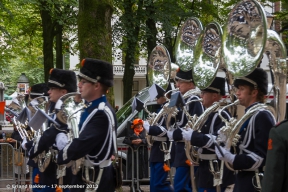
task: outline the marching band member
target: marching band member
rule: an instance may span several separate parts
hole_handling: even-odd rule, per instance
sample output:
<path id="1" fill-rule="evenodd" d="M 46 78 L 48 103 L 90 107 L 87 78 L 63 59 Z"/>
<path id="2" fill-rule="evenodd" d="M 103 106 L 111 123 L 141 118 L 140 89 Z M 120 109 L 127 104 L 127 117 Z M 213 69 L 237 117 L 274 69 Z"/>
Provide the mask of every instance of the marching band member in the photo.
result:
<path id="1" fill-rule="evenodd" d="M 37 97 L 44 96 L 48 96 L 48 87 L 46 83 L 41 83 L 31 86 L 29 94 L 30 100 L 31 100 Z M 41 184 L 41 179 L 39 178 L 42 178 L 42 174 L 39 170 L 38 165 L 30 156 L 27 164 L 33 168 L 32 175 L 32 183 L 34 187 L 37 184 Z M 34 141 L 35 140 L 27 141 L 26 136 L 23 140 L 22 144 L 21 144 L 23 149 L 28 151 L 32 148 Z M 37 188 L 35 187 L 31 190 L 34 192 L 40 192 L 41 190 L 41 188 Z"/>
<path id="2" fill-rule="evenodd" d="M 88 190 L 97 190 L 97 192 L 114 192 L 115 190 L 114 170 L 110 158 L 113 152 L 113 147 L 112 132 L 115 128 L 116 118 L 114 110 L 107 101 L 106 94 L 109 88 L 113 86 L 113 67 L 110 63 L 100 60 L 88 58 L 82 60 L 80 72 L 78 75 L 79 79 L 78 87 L 82 98 L 88 103 L 88 107 L 84 111 L 81 116 L 79 126 L 79 138 L 74 138 L 69 144 L 66 135 L 66 141 L 63 136 L 60 142 L 56 140 L 58 149 L 60 149 L 58 156 L 57 163 L 61 165 L 69 163 L 72 160 L 76 160 L 84 157 L 85 159 L 84 166 L 73 179 L 72 184 L 85 185 L 90 183 L 92 185 L 87 185 Z M 72 191 L 85 191 L 85 187 L 71 190 Z"/>
<path id="3" fill-rule="evenodd" d="M 150 154 L 150 192 L 172 192 L 173 190 L 170 185 L 170 182 L 166 181 L 167 179 L 168 173 L 170 169 L 166 163 L 166 161 L 164 157 L 167 153 L 163 151 L 169 149 L 169 140 L 167 136 L 167 130 L 165 122 L 165 117 L 161 117 L 159 120 L 157 125 L 150 126 L 149 122 L 145 121 L 143 126 L 148 134 L 152 136 L 152 144 Z M 155 85 L 157 94 L 156 96 L 157 100 L 157 104 L 161 104 L 161 109 L 166 102 L 166 99 L 164 95 L 165 94 L 165 90 L 156 84 Z"/>
<path id="4" fill-rule="evenodd" d="M 48 166 L 42 174 L 41 184 L 45 185 L 41 192 L 55 192 L 55 187 L 58 183 L 56 175 L 57 169 L 57 165 L 55 162 L 56 155 L 54 153 L 54 147 L 52 150 L 52 147 L 55 142 L 55 138 L 58 133 L 63 132 L 67 133 L 67 126 L 56 119 L 56 120 L 60 125 L 62 127 L 57 127 L 54 123 L 50 122 L 50 128 L 44 131 L 42 136 L 36 142 L 30 151 L 30 157 L 34 158 L 44 151 L 47 153 L 50 149 L 52 151 L 52 155 L 51 160 Z M 76 76 L 73 71 L 65 70 L 55 68 L 50 70 L 50 76 L 48 82 L 49 92 L 48 90 L 49 98 L 50 102 L 51 102 L 49 111 L 53 112 L 55 104 L 60 97 L 68 93 L 77 91 L 77 85 Z M 64 183 L 69 184 L 70 182 L 68 177 L 72 174 L 68 172 L 71 169 L 66 169 L 67 171 L 66 175 L 64 178 Z M 70 190 L 68 189 L 64 189 L 64 192 Z"/>
<path id="5" fill-rule="evenodd" d="M 190 169 L 190 165 L 187 164 L 187 159 L 184 147 L 185 145 L 182 134 L 182 129 L 186 125 L 188 121 L 184 111 L 179 111 L 176 117 L 176 130 L 168 130 L 167 134 L 170 140 L 174 140 L 174 144 L 175 152 L 174 159 L 172 154 L 171 158 L 173 161 L 173 166 L 176 167 L 176 172 L 174 178 L 174 192 L 185 191 L 191 191 Z M 179 69 L 178 70 L 175 77 L 176 85 L 179 89 L 180 93 L 183 95 L 190 90 L 196 88 L 193 82 L 192 74 L 192 70 L 185 72 Z M 191 102 L 189 105 L 185 106 L 190 115 L 193 116 L 193 115 L 200 116 L 204 111 L 202 103 L 199 101 Z M 184 100 L 188 102 L 192 100 L 199 100 L 199 97 L 196 95 L 192 95 Z"/>
<path id="6" fill-rule="evenodd" d="M 266 161 L 264 178 L 262 184 L 262 192 L 288 191 L 288 180 L 287 173 L 288 175 L 287 166 L 287 156 L 288 136 L 287 132 L 288 120 L 285 120 L 280 123 L 271 129 L 269 134 L 268 147 L 267 157 Z"/>
<path id="7" fill-rule="evenodd" d="M 199 166 L 196 174 L 197 180 L 198 192 L 204 192 L 205 190 L 211 192 L 216 192 L 216 188 L 213 180 L 215 179 L 211 170 L 215 169 L 210 167 L 210 160 L 213 166 L 213 160 L 217 160 L 217 156 L 215 155 L 213 138 L 211 136 L 216 138 L 217 132 L 220 128 L 224 126 L 225 124 L 219 116 L 218 111 L 213 111 L 208 117 L 201 129 L 201 132 L 195 131 L 192 129 L 184 130 L 182 133 L 184 140 L 191 141 L 191 145 L 199 147 L 198 151 L 199 159 Z M 202 90 L 201 91 L 201 96 L 203 105 L 206 109 L 213 105 L 215 102 L 219 102 L 225 94 L 225 79 L 220 77 L 216 77 L 210 86 Z M 226 187 L 234 183 L 234 173 L 225 169 L 223 177 L 223 181 L 221 187 L 223 192 L 226 188 Z M 227 111 L 223 111 L 222 116 L 229 121 L 230 117 L 230 113 Z M 220 170 L 220 162 L 219 164 L 218 170 Z"/>
<path id="8" fill-rule="evenodd" d="M 222 151 L 222 156 L 217 147 L 215 149 L 216 154 L 220 160 L 223 160 L 233 165 L 233 169 L 237 171 L 235 181 L 234 192 L 253 192 L 255 191 L 254 187 L 260 179 L 257 173 L 264 172 L 263 167 L 265 164 L 269 134 L 270 129 L 275 125 L 275 120 L 273 114 L 269 111 L 265 109 L 260 109 L 248 119 L 244 122 L 238 134 L 241 136 L 236 148 L 238 154 L 234 154 L 222 147 L 218 148 Z M 264 103 L 265 95 L 267 94 L 268 84 L 267 74 L 262 68 L 256 68 L 252 73 L 244 77 L 241 77 L 234 80 L 234 85 L 237 89 L 236 94 L 240 104 L 246 108 L 245 113 L 252 107 L 260 103 Z M 220 138 L 225 138 L 224 134 L 220 132 Z M 255 182 L 251 183 L 253 179 Z"/>

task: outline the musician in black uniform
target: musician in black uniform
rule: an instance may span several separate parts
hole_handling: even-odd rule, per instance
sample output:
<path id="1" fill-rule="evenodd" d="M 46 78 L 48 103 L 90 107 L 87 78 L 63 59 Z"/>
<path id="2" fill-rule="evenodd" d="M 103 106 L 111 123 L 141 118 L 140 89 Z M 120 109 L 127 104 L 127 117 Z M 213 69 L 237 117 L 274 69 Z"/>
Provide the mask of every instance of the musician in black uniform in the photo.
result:
<path id="1" fill-rule="evenodd" d="M 175 124 L 176 128 L 175 130 L 169 130 L 167 133 L 170 140 L 174 140 L 175 155 L 172 154 L 171 158 L 173 161 L 173 166 L 176 167 L 176 173 L 174 179 L 174 192 L 185 191 L 191 191 L 190 166 L 187 161 L 188 160 L 184 149 L 185 145 L 182 134 L 182 128 L 185 127 L 188 121 L 186 116 L 184 112 L 180 110 L 177 115 Z M 186 103 L 193 100 L 198 100 L 200 99 L 197 95 L 193 94 L 188 94 L 188 91 L 194 90 L 196 87 L 193 82 L 192 74 L 192 70 L 185 72 L 178 68 L 178 72 L 176 73 L 175 80 L 176 84 Z M 203 113 L 204 109 L 202 104 L 200 101 L 196 101 L 184 106 L 190 115 L 192 116 L 194 115 L 199 116 Z"/>
<path id="2" fill-rule="evenodd" d="M 31 100 L 37 97 L 44 96 L 48 96 L 48 89 L 49 89 L 46 83 L 38 83 L 40 84 L 36 84 L 30 87 L 30 91 L 29 94 L 30 100 Z M 37 184 L 41 184 L 40 181 L 41 175 L 43 174 L 39 171 L 38 164 L 37 162 L 36 162 L 31 158 L 30 157 L 27 164 L 33 168 L 32 177 L 32 183 L 34 187 Z M 21 144 L 23 149 L 28 151 L 32 148 L 34 141 L 35 140 L 30 141 L 27 141 L 26 136 L 23 140 L 22 144 Z M 31 190 L 34 192 L 40 192 L 42 189 L 39 187 L 35 187 Z"/>
<path id="3" fill-rule="evenodd" d="M 80 72 L 78 75 L 79 79 L 79 83 L 78 85 L 81 96 L 86 101 L 88 106 L 81 115 L 79 126 L 80 130 L 79 134 L 79 138 L 75 138 L 70 142 L 59 152 L 57 162 L 58 164 L 62 165 L 81 158 L 85 158 L 84 166 L 73 179 L 73 184 L 84 185 L 88 183 L 92 183 L 91 185 L 87 185 L 87 187 L 95 191 L 96 187 L 98 192 L 115 192 L 115 185 L 114 170 L 110 158 L 113 152 L 113 146 L 112 131 L 116 126 L 116 118 L 114 110 L 107 101 L 106 94 L 109 88 L 113 86 L 113 67 L 110 63 L 100 60 L 87 58 L 83 60 L 82 59 Z M 84 191 L 84 188 L 73 189 L 73 191 Z"/>
<path id="4" fill-rule="evenodd" d="M 167 132 L 165 120 L 165 117 L 162 116 L 158 121 L 156 125 L 151 126 L 148 121 L 144 121 L 144 127 L 148 134 L 152 136 L 152 144 L 150 152 L 150 192 L 172 192 L 173 188 L 170 186 L 170 182 L 167 181 L 168 171 L 169 173 L 170 169 L 168 161 L 170 161 L 170 158 L 166 160 L 163 156 L 168 155 L 166 151 L 164 154 L 164 150 L 169 150 L 170 143 L 167 136 Z M 159 86 L 155 84 L 157 94 L 156 95 L 157 101 L 156 99 L 157 104 L 161 104 L 161 109 L 166 102 L 165 90 Z M 151 98 L 152 92 L 150 95 L 150 100 Z M 149 91 L 150 94 L 150 88 Z M 171 89 L 166 90 L 167 91 Z"/>
<path id="5" fill-rule="evenodd" d="M 40 192 L 55 192 L 55 188 L 58 183 L 57 174 L 57 170 L 56 157 L 57 149 L 53 146 L 55 142 L 55 138 L 58 133 L 62 132 L 67 133 L 67 125 L 62 123 L 56 119 L 55 114 L 51 117 L 61 126 L 57 126 L 54 122 L 49 121 L 48 126 L 50 127 L 44 131 L 42 136 L 37 140 L 33 146 L 30 151 L 30 157 L 35 158 L 44 151 L 48 153 L 49 150 L 52 154 L 51 160 L 48 166 L 42 174 L 40 178 L 40 183 L 47 186 Z M 68 70 L 64 70 L 55 68 L 50 70 L 50 76 L 48 82 L 49 92 L 48 90 L 49 97 L 50 103 L 51 101 L 49 112 L 53 114 L 54 110 L 55 103 L 57 102 L 60 97 L 68 93 L 77 91 L 77 85 L 76 76 L 75 72 Z M 63 184 L 70 184 L 70 178 L 71 174 L 70 169 L 66 169 L 66 175 L 63 179 Z M 70 190 L 67 188 L 62 191 L 66 192 Z"/>
<path id="6" fill-rule="evenodd" d="M 260 179 L 257 173 L 260 172 L 264 172 L 263 167 L 265 164 L 269 134 L 270 129 L 275 125 L 275 119 L 273 115 L 269 110 L 259 107 L 251 117 L 244 122 L 238 134 L 241 136 L 236 148 L 238 154 L 234 154 L 222 147 L 219 148 L 223 151 L 223 156 L 215 146 L 215 150 L 216 154 L 220 160 L 223 160 L 231 164 L 236 171 L 237 169 L 235 181 L 234 192 L 251 192 L 255 191 L 254 186 L 258 185 L 256 181 Z M 236 94 L 241 105 L 245 107 L 245 114 L 250 112 L 248 110 L 263 102 L 267 93 L 268 85 L 267 73 L 262 68 L 256 68 L 252 73 L 244 77 L 234 79 L 234 85 L 237 89 Z M 220 138 L 225 138 L 224 134 L 220 132 Z"/>
<path id="7" fill-rule="evenodd" d="M 288 126 L 288 120 L 285 120 L 280 123 L 271 129 L 269 134 L 268 147 L 267 157 L 266 161 L 264 177 L 262 184 L 262 192 L 281 192 L 288 191 L 288 178 L 287 159 L 288 150 L 287 152 L 288 140 L 287 128 Z"/>
<path id="8" fill-rule="evenodd" d="M 216 192 L 216 188 L 214 184 L 214 180 L 213 174 L 211 170 L 217 171 L 217 169 L 211 168 L 210 161 L 212 161 L 212 166 L 217 166 L 219 170 L 221 162 L 218 162 L 219 165 L 216 163 L 217 157 L 214 150 L 214 142 L 215 142 L 218 130 L 224 126 L 225 124 L 220 117 L 217 111 L 212 111 L 207 118 L 207 119 L 201 129 L 201 132 L 195 131 L 193 129 L 189 129 L 182 132 L 183 138 L 188 141 L 191 141 L 191 145 L 199 147 L 198 151 L 199 159 L 199 167 L 196 174 L 197 180 L 198 192 L 204 192 L 205 190 L 211 192 Z M 210 86 L 202 90 L 201 91 L 201 96 L 203 105 L 206 109 L 212 106 L 215 102 L 219 102 L 225 94 L 225 79 L 220 77 L 216 77 Z M 221 187 L 223 192 L 228 185 L 234 184 L 234 172 L 230 171 L 224 167 L 224 173 Z M 230 113 L 227 111 L 222 111 L 221 115 L 229 122 L 230 117 Z M 213 165 L 214 162 L 216 165 Z M 220 178 L 215 178 L 216 179 Z"/>

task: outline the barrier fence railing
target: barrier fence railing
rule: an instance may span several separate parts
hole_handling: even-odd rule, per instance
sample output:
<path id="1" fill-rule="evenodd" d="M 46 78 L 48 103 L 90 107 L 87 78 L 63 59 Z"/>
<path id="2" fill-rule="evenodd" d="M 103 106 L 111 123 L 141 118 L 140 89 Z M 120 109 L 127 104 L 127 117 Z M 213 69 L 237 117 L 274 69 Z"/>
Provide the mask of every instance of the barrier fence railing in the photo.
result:
<path id="1" fill-rule="evenodd" d="M 145 184 L 149 184 L 150 180 L 150 165 L 149 161 L 150 155 L 150 147 L 146 148 L 148 155 L 146 160 L 147 164 L 147 166 L 141 165 L 139 161 L 140 160 L 139 155 L 139 149 L 141 149 L 141 145 L 137 148 L 133 148 L 132 146 L 124 144 L 119 145 L 118 143 L 118 155 L 123 158 L 122 159 L 122 163 L 123 181 L 124 185 L 127 184 L 131 185 L 131 192 L 140 191 L 140 184 L 145 183 Z M 140 168 L 140 166 L 142 171 L 144 171 L 148 172 L 148 175 L 144 175 L 147 177 L 144 177 L 140 178 L 140 173 L 139 175 Z M 131 170 L 131 179 L 129 176 L 127 171 Z M 176 169 L 172 168 L 173 177 Z M 133 152 L 130 154 L 128 154 L 128 149 Z M 146 167 L 149 170 L 144 170 L 142 169 Z M 169 181 L 169 177 L 167 177 L 167 181 Z M 136 166 L 134 165 L 136 162 Z M 128 157 L 131 156 L 131 158 Z M 130 159 L 131 163 L 129 161 Z"/>
<path id="2" fill-rule="evenodd" d="M 7 143 L 0 143 L 1 152 L 0 155 L 0 191 L 14 191 L 12 192 L 19 191 L 28 191 L 27 189 L 31 187 L 30 171 L 30 167 L 27 165 L 28 159 L 27 155 L 23 149 L 22 153 L 23 151 L 23 161 L 17 165 L 15 165 L 15 161 L 14 160 L 15 156 L 14 151 L 15 149 L 11 144 Z M 32 191 L 32 189 L 29 190 Z"/>
<path id="3" fill-rule="evenodd" d="M 13 192 L 18 191 L 26 192 L 26 188 L 30 188 L 30 191 L 32 191 L 31 187 L 32 181 L 32 168 L 27 165 L 28 160 L 27 153 L 23 149 L 23 164 L 20 166 L 15 165 L 14 158 L 14 149 L 12 145 L 8 143 L 0 143 L 0 191 L 13 191 Z M 123 181 L 124 184 L 131 184 L 131 192 L 140 191 L 140 184 L 149 184 L 150 180 L 150 170 L 149 165 L 150 151 L 150 147 L 144 149 L 147 150 L 147 157 L 143 162 L 148 163 L 145 166 L 140 164 L 139 159 L 139 151 L 140 147 L 136 148 L 125 144 L 121 145 L 118 144 L 118 149 L 118 154 L 121 158 L 122 163 Z M 140 179 L 140 166 L 141 166 L 141 170 L 149 174 L 142 174 Z M 128 173 L 131 169 L 131 177 L 129 177 Z M 128 148 L 132 153 L 128 155 Z M 131 154 L 131 158 L 127 157 Z M 169 178 L 166 179 L 169 180 Z"/>

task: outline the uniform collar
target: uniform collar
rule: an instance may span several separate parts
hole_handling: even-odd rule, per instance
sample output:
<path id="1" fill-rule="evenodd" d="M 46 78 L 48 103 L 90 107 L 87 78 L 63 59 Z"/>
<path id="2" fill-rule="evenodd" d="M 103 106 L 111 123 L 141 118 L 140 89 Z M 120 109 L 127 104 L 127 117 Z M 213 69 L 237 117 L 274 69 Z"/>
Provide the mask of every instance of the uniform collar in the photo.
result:
<path id="1" fill-rule="evenodd" d="M 260 103 L 258 102 L 254 102 L 254 103 L 250 105 L 250 106 L 245 109 L 245 113 L 252 107 Z"/>
<path id="2" fill-rule="evenodd" d="M 93 108 L 97 108 L 98 106 L 101 102 L 105 102 L 106 104 L 107 100 L 107 99 L 105 95 L 101 95 L 103 96 L 95 100 L 88 103 L 86 104 L 88 105 L 87 109 Z"/>

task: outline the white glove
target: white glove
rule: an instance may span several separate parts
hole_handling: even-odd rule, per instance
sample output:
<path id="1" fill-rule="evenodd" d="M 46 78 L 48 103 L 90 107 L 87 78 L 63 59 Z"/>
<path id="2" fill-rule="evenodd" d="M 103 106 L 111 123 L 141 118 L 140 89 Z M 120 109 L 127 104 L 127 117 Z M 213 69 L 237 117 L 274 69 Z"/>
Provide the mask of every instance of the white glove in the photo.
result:
<path id="1" fill-rule="evenodd" d="M 173 140 L 173 134 L 174 130 L 168 130 L 167 133 L 167 135 L 170 141 Z"/>
<path id="2" fill-rule="evenodd" d="M 231 152 L 220 146 L 219 146 L 222 152 L 223 152 L 223 156 L 220 152 L 216 146 L 215 147 L 215 152 L 217 156 L 219 159 L 227 162 L 231 164 L 233 164 L 234 160 L 236 155 L 232 154 Z"/>
<path id="3" fill-rule="evenodd" d="M 26 146 L 27 140 L 27 139 L 28 138 L 24 137 L 21 145 L 24 150 L 27 150 Z"/>
<path id="4" fill-rule="evenodd" d="M 56 145 L 59 150 L 62 150 L 68 143 L 68 138 L 66 134 L 61 132 L 62 133 L 58 133 L 56 137 Z"/>
<path id="5" fill-rule="evenodd" d="M 143 126 L 147 133 L 149 133 L 150 125 L 148 121 L 144 121 L 144 122 Z"/>
<path id="6" fill-rule="evenodd" d="M 189 141 L 190 141 L 193 133 L 193 131 L 190 127 L 188 130 L 182 129 L 182 135 L 184 140 Z"/>
<path id="7" fill-rule="evenodd" d="M 226 135 L 219 130 L 216 132 L 218 133 L 218 137 L 217 140 L 223 143 L 225 143 L 227 139 Z"/>

